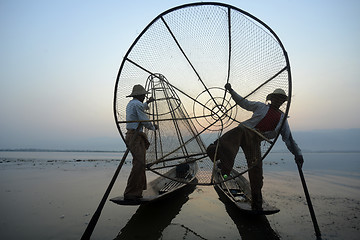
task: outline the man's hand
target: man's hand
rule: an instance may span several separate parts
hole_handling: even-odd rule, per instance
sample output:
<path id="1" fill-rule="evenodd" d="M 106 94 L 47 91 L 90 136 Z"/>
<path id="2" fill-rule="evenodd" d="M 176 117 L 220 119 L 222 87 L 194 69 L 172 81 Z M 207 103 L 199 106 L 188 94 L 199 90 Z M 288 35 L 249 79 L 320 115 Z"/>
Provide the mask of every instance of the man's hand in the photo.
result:
<path id="1" fill-rule="evenodd" d="M 303 156 L 301 155 L 296 155 L 295 157 L 295 161 L 300 168 L 302 168 L 304 161 Z"/>
<path id="2" fill-rule="evenodd" d="M 232 88 L 230 83 L 226 83 L 225 85 L 225 89 L 229 91 L 230 93 L 232 90 Z"/>
<path id="3" fill-rule="evenodd" d="M 153 125 L 156 131 L 157 130 L 159 129 L 159 126 L 156 124 Z"/>
<path id="4" fill-rule="evenodd" d="M 151 97 L 145 102 L 148 104 L 155 101 L 156 100 L 152 97 Z"/>

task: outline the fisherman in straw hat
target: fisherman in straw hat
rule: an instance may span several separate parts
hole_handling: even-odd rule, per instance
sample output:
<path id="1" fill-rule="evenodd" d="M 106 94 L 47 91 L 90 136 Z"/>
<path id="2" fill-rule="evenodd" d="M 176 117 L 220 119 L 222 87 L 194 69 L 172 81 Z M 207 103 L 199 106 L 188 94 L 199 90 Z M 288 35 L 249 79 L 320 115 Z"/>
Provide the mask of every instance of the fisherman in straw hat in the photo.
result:
<path id="1" fill-rule="evenodd" d="M 251 189 L 252 199 L 252 206 L 253 210 L 262 210 L 262 195 L 261 191 L 263 184 L 263 173 L 260 144 L 263 139 L 255 132 L 259 132 L 265 137 L 269 139 L 274 139 L 279 130 L 282 138 L 290 152 L 294 154 L 296 162 L 301 168 L 304 160 L 300 149 L 292 137 L 288 123 L 286 119 L 281 129 L 280 127 L 284 117 L 284 113 L 279 110 L 280 106 L 289 99 L 283 89 L 275 89 L 272 93 L 267 96 L 266 100 L 272 102 L 269 104 L 258 102 L 250 101 L 242 97 L 233 90 L 230 83 L 226 83 L 225 88 L 231 95 L 233 99 L 240 107 L 253 112 L 252 117 L 241 124 L 237 127 L 227 132 L 207 148 L 207 153 L 212 160 L 220 160 L 219 166 L 223 175 L 229 175 L 233 167 L 235 158 L 241 145 L 246 158 L 249 170 L 248 171 Z M 218 148 L 216 147 L 219 140 L 219 144 Z"/>
<path id="2" fill-rule="evenodd" d="M 146 91 L 142 85 L 134 85 L 131 95 L 126 96 L 134 98 L 127 103 L 126 112 L 126 122 L 127 120 L 126 128 L 127 130 L 125 140 L 133 157 L 132 163 L 133 165 L 124 193 L 124 199 L 131 200 L 142 198 L 142 191 L 146 189 L 147 184 L 146 180 L 145 167 L 146 151 L 150 144 L 146 135 L 143 131 L 143 127 L 154 131 L 158 129 L 157 125 L 153 125 L 144 111 L 149 109 L 148 104 L 155 100 L 151 97 L 143 104 L 145 97 L 149 92 Z"/>

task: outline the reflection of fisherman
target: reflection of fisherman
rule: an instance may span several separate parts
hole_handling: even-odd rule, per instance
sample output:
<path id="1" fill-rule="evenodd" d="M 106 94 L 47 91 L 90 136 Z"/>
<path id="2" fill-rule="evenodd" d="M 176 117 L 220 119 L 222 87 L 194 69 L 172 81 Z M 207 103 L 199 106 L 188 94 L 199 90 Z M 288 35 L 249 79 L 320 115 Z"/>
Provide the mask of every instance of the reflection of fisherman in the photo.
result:
<path id="1" fill-rule="evenodd" d="M 143 131 L 143 126 L 154 131 L 158 128 L 156 125 L 152 125 L 144 110 L 149 110 L 148 104 L 155 100 L 151 97 L 148 101 L 144 103 L 145 95 L 149 93 L 140 85 L 134 85 L 132 92 L 128 97 L 134 97 L 129 102 L 126 108 L 126 118 L 127 124 L 126 126 L 127 130 L 125 140 L 133 157 L 132 163 L 133 165 L 124 194 L 125 199 L 133 200 L 142 197 L 142 191 L 146 189 L 146 182 L 145 165 L 146 151 L 150 144 L 145 133 Z M 140 123 L 138 121 L 146 121 Z"/>
<path id="2" fill-rule="evenodd" d="M 243 150 L 248 164 L 249 171 L 248 171 L 251 188 L 252 200 L 252 209 L 257 210 L 262 209 L 262 198 L 261 189 L 263 185 L 263 174 L 260 144 L 263 139 L 254 131 L 250 129 L 255 129 L 267 138 L 271 139 L 275 138 L 276 133 L 280 131 L 282 138 L 290 152 L 294 154 L 296 163 L 301 167 L 303 163 L 303 157 L 300 149 L 292 137 L 287 120 L 286 119 L 281 130 L 280 125 L 285 115 L 278 109 L 287 99 L 286 93 L 281 89 L 277 89 L 272 93 L 268 95 L 266 99 L 272 101 L 269 105 L 259 102 L 250 101 L 242 97 L 234 91 L 229 83 L 224 86 L 230 93 L 233 99 L 240 107 L 253 112 L 252 117 L 241 124 L 237 127 L 227 132 L 207 148 L 208 155 L 212 159 L 220 160 L 221 173 L 229 175 L 233 167 L 235 158 L 240 146 Z M 218 149 L 216 151 L 217 141 L 219 141 Z"/>

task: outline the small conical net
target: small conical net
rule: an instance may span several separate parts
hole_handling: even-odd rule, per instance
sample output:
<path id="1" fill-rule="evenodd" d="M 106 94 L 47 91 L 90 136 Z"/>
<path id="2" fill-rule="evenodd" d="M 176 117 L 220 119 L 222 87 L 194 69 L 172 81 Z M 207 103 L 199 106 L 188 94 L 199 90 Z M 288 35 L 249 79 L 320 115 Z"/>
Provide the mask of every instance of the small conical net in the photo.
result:
<path id="1" fill-rule="evenodd" d="M 147 152 L 147 159 L 148 167 L 161 173 L 169 167 L 177 166 L 179 163 L 195 161 L 206 156 L 206 146 L 202 141 L 199 133 L 195 127 L 190 117 L 173 88 L 169 84 L 165 77 L 160 74 L 150 75 L 145 86 L 156 100 L 151 106 L 149 112 L 149 117 L 154 124 L 158 125 L 159 129 L 156 131 L 146 131 L 151 144 Z M 158 169 L 164 169 L 161 171 Z"/>
<path id="2" fill-rule="evenodd" d="M 152 123 L 159 125 L 159 131 L 146 131 L 151 144 L 146 156 L 148 169 L 161 175 L 181 162 L 194 161 L 198 163 L 197 184 L 216 184 L 213 177 L 215 164 L 206 154 L 206 148 L 224 134 L 251 117 L 253 113 L 238 106 L 224 88 L 225 83 L 231 83 L 233 89 L 247 100 L 261 102 L 265 102 L 268 95 L 278 88 L 282 88 L 289 97 L 288 102 L 280 107 L 286 117 L 290 105 L 291 89 L 291 78 L 289 62 L 285 49 L 279 39 L 271 29 L 255 17 L 233 6 L 217 3 L 196 3 L 173 8 L 159 15 L 145 28 L 130 47 L 122 62 L 116 82 L 114 102 L 114 112 L 120 135 L 124 138 L 126 131 L 126 106 L 130 99 L 126 98 L 131 92 L 134 85 L 140 84 L 157 100 L 149 105 L 148 116 Z M 263 138 L 260 144 L 261 153 L 257 161 L 262 161 L 268 153 L 279 135 L 279 131 L 270 139 Z M 241 147 L 235 158 L 234 169 L 243 175 L 249 168 Z"/>

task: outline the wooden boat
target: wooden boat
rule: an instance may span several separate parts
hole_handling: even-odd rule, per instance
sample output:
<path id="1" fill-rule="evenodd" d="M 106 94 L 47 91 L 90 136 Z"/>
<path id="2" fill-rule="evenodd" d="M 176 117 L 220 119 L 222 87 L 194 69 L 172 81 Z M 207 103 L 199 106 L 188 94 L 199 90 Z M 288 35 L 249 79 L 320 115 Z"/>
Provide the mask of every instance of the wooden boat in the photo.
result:
<path id="1" fill-rule="evenodd" d="M 240 175 L 238 177 L 225 181 L 224 177 L 221 173 L 220 170 L 216 169 L 216 172 L 214 177 L 216 182 L 222 182 L 213 186 L 227 197 L 227 198 L 237 206 L 239 210 L 250 214 L 261 215 L 267 215 L 274 214 L 280 211 L 279 209 L 275 207 L 270 205 L 263 199 L 263 210 L 253 210 L 251 207 L 251 190 L 249 182 L 246 178 L 241 175 L 235 170 L 233 169 L 228 177 Z"/>
<path id="2" fill-rule="evenodd" d="M 143 191 L 143 197 L 138 199 L 132 200 L 126 199 L 122 196 L 116 197 L 109 200 L 120 205 L 138 205 L 163 199 L 175 193 L 179 190 L 183 188 L 189 183 L 194 181 L 198 170 L 198 166 L 196 162 L 189 163 L 183 164 L 173 168 L 164 174 L 165 177 L 160 176 L 147 184 L 147 189 Z M 176 181 L 171 179 L 176 179 Z"/>

